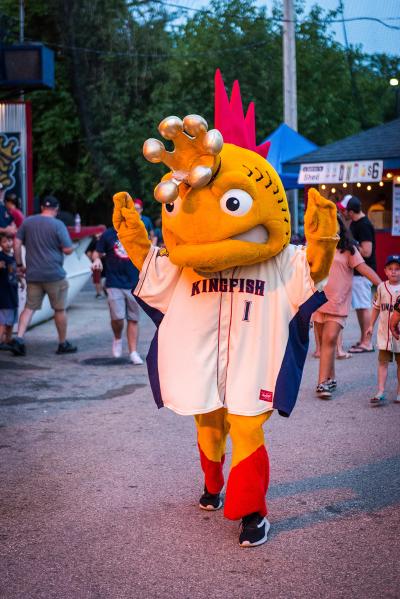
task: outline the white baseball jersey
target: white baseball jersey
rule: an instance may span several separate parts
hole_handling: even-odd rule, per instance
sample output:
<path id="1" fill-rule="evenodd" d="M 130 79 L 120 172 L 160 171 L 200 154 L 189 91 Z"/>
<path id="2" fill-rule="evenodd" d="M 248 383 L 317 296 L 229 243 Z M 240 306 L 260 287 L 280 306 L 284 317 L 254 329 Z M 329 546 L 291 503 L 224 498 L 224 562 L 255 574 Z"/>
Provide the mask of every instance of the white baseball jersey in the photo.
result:
<path id="1" fill-rule="evenodd" d="M 159 327 L 147 356 L 150 381 L 157 406 L 166 406 L 179 414 L 188 415 L 206 413 L 225 406 L 231 414 L 256 415 L 276 408 L 284 415 L 289 415 L 296 400 L 308 346 L 309 322 L 312 312 L 326 301 L 324 293 L 316 290 L 310 275 L 305 249 L 289 245 L 279 255 L 262 263 L 228 269 L 205 278 L 190 268 L 180 268 L 171 263 L 166 252 L 152 246 L 141 271 L 139 281 L 134 293 L 140 304 Z"/>
<path id="2" fill-rule="evenodd" d="M 400 353 L 400 340 L 396 340 L 390 332 L 389 321 L 395 301 L 400 294 L 400 285 L 396 286 L 392 286 L 386 280 L 378 286 L 373 305 L 380 311 L 377 336 L 378 349 Z"/>

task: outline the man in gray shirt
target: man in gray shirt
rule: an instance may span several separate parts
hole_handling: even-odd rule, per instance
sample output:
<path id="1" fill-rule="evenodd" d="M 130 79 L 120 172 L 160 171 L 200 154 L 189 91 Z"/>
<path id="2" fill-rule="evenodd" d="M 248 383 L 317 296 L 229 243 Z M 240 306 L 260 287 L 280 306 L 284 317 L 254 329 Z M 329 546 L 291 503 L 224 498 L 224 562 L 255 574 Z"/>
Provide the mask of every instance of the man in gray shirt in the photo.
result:
<path id="1" fill-rule="evenodd" d="M 61 221 L 55 218 L 57 214 L 59 206 L 58 200 L 52 196 L 48 196 L 42 201 L 41 214 L 31 216 L 25 219 L 18 231 L 15 241 L 15 256 L 18 268 L 21 272 L 25 271 L 27 283 L 27 300 L 19 319 L 17 336 L 10 345 L 14 355 L 26 355 L 26 350 L 24 340 L 24 336 L 35 311 L 41 308 L 44 295 L 48 295 L 50 304 L 55 312 L 54 317 L 59 340 L 57 354 L 73 353 L 77 351 L 77 347 L 72 345 L 66 338 L 67 325 L 66 304 L 68 289 L 68 283 L 63 265 L 64 256 L 73 253 L 72 242 L 66 227 Z M 26 268 L 22 265 L 21 245 L 26 247 Z"/>

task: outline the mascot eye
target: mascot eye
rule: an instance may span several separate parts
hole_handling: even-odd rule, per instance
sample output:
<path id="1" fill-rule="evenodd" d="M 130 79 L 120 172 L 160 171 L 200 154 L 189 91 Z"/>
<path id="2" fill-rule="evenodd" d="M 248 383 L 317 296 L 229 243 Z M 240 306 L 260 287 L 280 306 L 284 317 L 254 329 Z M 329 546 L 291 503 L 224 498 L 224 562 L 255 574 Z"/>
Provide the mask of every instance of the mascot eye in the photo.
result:
<path id="1" fill-rule="evenodd" d="M 220 200 L 220 207 L 224 212 L 233 216 L 242 216 L 246 214 L 251 208 L 253 204 L 253 198 L 246 192 L 240 189 L 233 189 L 224 193 Z"/>
<path id="2" fill-rule="evenodd" d="M 182 201 L 180 197 L 179 197 L 172 203 L 165 203 L 164 206 L 166 213 L 167 216 L 174 216 L 179 212 L 181 205 Z"/>

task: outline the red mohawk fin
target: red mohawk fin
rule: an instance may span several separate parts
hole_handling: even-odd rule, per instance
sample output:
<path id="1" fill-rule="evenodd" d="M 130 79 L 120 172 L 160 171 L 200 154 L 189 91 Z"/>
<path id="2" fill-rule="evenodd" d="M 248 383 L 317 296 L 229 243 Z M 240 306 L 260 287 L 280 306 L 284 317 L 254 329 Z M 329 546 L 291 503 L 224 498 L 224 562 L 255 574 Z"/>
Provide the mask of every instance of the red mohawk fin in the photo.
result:
<path id="1" fill-rule="evenodd" d="M 236 79 L 233 85 L 230 101 L 228 98 L 220 69 L 217 69 L 215 75 L 215 128 L 219 130 L 223 136 L 225 142 L 234 144 L 253 151 L 266 158 L 270 146 L 270 142 L 266 142 L 257 147 L 256 143 L 255 116 L 255 109 L 253 101 L 250 103 L 245 118 L 244 115 L 239 83 Z"/>
<path id="2" fill-rule="evenodd" d="M 246 129 L 248 133 L 249 139 L 249 144 L 254 147 L 256 145 L 255 124 L 255 107 L 254 102 L 251 102 L 248 107 L 245 119 L 245 123 Z"/>
<path id="3" fill-rule="evenodd" d="M 214 116 L 215 126 L 221 133 L 225 141 L 226 140 L 231 137 L 230 132 L 231 126 L 230 119 L 224 119 L 224 115 L 228 113 L 230 109 L 228 97 L 225 88 L 221 72 L 218 68 L 215 73 L 214 83 L 215 89 Z"/>
<path id="4" fill-rule="evenodd" d="M 266 158 L 267 158 L 271 144 L 271 141 L 267 141 L 262 144 L 258 146 L 257 147 L 255 151 L 262 156 Z"/>
<path id="5" fill-rule="evenodd" d="M 240 86 L 238 80 L 235 80 L 233 84 L 230 102 L 231 109 L 233 113 L 237 117 L 239 121 L 244 121 L 244 116 L 241 95 L 240 90 Z"/>

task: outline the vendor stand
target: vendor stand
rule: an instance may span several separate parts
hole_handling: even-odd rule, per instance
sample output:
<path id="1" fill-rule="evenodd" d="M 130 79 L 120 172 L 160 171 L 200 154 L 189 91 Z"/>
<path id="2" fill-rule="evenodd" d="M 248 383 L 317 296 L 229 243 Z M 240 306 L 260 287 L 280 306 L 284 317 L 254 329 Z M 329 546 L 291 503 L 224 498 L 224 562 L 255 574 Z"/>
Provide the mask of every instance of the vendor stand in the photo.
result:
<path id="1" fill-rule="evenodd" d="M 361 201 L 363 211 L 375 226 L 377 267 L 378 274 L 382 277 L 385 258 L 390 254 L 400 253 L 400 118 L 333 143 L 298 157 L 285 164 L 286 168 L 298 174 L 298 182 L 305 185 L 305 203 L 308 189 L 315 186 L 322 195 L 335 201 L 340 200 L 344 194 L 356 195 Z M 372 206 L 376 207 L 380 200 L 381 208 L 370 210 Z"/>

